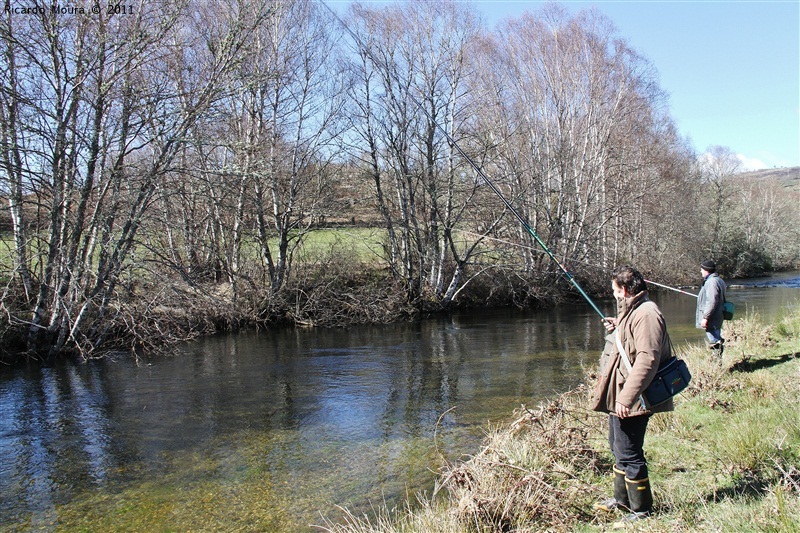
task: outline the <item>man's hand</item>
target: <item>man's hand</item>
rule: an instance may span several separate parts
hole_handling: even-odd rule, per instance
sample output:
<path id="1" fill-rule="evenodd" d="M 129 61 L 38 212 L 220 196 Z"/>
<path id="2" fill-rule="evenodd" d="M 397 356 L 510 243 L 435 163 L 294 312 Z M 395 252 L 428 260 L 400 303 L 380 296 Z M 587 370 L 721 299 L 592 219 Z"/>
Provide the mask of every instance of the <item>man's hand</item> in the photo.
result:
<path id="1" fill-rule="evenodd" d="M 708 323 L 708 319 L 704 318 L 700 320 L 700 326 L 705 329 L 707 328 Z"/>
<path id="2" fill-rule="evenodd" d="M 613 332 L 616 327 L 617 323 L 617 319 L 615 318 L 609 317 L 605 317 L 603 320 L 604 325 L 609 333 Z"/>
<path id="3" fill-rule="evenodd" d="M 630 416 L 631 412 L 630 408 L 618 402 L 616 402 L 616 413 L 618 417 L 622 419 L 627 417 Z"/>

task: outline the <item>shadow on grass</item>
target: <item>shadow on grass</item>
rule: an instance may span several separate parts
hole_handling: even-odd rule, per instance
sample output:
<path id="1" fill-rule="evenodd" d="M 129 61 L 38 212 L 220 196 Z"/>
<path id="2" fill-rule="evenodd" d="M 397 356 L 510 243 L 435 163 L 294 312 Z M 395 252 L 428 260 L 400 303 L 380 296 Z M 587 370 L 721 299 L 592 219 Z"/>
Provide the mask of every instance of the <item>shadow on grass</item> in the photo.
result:
<path id="1" fill-rule="evenodd" d="M 796 352 L 794 353 L 784 354 L 775 358 L 765 359 L 759 359 L 755 361 L 751 361 L 751 356 L 745 356 L 744 360 L 738 362 L 731 366 L 731 371 L 744 372 L 753 372 L 761 369 L 768 368 L 787 362 L 800 357 L 800 352 Z"/>
<path id="2" fill-rule="evenodd" d="M 756 475 L 752 474 L 737 476 L 732 485 L 714 490 L 706 495 L 705 500 L 708 502 L 719 502 L 728 499 L 744 497 L 753 498 L 759 498 L 764 496 L 769 491 L 772 486 L 771 482 Z"/>

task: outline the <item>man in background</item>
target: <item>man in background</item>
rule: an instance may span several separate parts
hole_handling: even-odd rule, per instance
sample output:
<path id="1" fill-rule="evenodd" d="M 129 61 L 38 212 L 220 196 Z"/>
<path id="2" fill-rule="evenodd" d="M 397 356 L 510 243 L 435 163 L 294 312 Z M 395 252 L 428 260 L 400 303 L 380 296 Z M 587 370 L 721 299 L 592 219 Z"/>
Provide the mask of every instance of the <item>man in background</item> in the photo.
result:
<path id="1" fill-rule="evenodd" d="M 721 360 L 725 341 L 721 336 L 721 332 L 723 321 L 723 305 L 725 301 L 726 284 L 716 272 L 716 265 L 713 260 L 707 259 L 700 264 L 701 272 L 704 282 L 698 296 L 696 312 L 696 327 L 705 331 L 708 345 L 716 359 Z"/>

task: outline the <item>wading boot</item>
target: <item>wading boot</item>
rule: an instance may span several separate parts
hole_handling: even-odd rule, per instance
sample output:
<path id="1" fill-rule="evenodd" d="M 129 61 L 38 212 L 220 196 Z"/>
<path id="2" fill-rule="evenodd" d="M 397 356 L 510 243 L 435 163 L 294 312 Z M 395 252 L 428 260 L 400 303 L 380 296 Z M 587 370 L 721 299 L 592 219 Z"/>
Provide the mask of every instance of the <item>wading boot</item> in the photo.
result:
<path id="1" fill-rule="evenodd" d="M 614 524 L 614 529 L 619 529 L 624 528 L 628 525 L 649 517 L 652 510 L 653 501 L 652 494 L 648 478 L 637 480 L 632 480 L 625 478 L 627 493 L 630 504 L 631 513 L 626 516 L 621 520 Z"/>
<path id="2" fill-rule="evenodd" d="M 613 467 L 614 483 L 614 497 L 593 504 L 593 510 L 610 512 L 619 509 L 624 511 L 630 509 L 630 504 L 625 479 L 625 473 L 615 466 Z"/>
<path id="3" fill-rule="evenodd" d="M 724 350 L 724 344 L 725 340 L 721 338 L 718 342 L 708 345 L 712 352 L 712 356 L 717 363 L 721 363 Z"/>

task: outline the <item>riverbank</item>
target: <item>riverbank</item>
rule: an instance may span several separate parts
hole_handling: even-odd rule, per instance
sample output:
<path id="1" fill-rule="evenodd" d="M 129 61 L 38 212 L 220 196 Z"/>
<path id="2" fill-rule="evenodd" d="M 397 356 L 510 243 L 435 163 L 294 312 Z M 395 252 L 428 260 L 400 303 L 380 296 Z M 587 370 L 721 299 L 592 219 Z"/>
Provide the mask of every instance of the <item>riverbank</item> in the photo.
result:
<path id="1" fill-rule="evenodd" d="M 688 362 L 693 375 L 691 387 L 677 399 L 675 412 L 653 417 L 645 446 L 655 498 L 655 516 L 636 526 L 638 531 L 800 531 L 800 403 L 800 308 L 796 305 L 787 308 L 784 316 L 770 325 L 762 323 L 757 316 L 726 322 L 723 334 L 729 340 L 721 367 L 710 361 L 703 346 L 676 346 L 679 355 Z M 588 369 L 585 384 L 538 407 L 523 406 L 508 424 L 490 429 L 482 449 L 470 459 L 444 467 L 431 497 L 425 496 L 401 509 L 383 509 L 373 518 L 349 515 L 345 524 L 327 524 L 328 531 L 344 533 L 503 531 L 608 531 L 620 516 L 593 513 L 592 503 L 611 494 L 611 457 L 607 449 L 605 416 L 587 410 L 587 400 L 595 369 Z"/>

